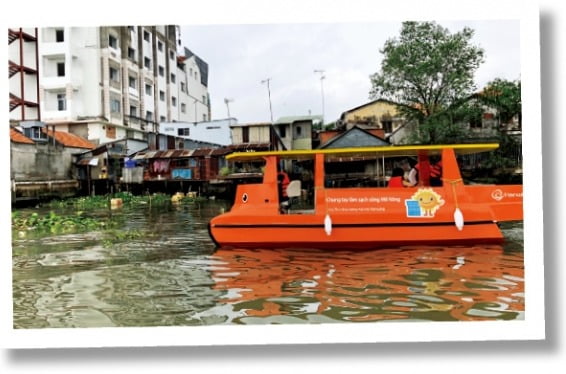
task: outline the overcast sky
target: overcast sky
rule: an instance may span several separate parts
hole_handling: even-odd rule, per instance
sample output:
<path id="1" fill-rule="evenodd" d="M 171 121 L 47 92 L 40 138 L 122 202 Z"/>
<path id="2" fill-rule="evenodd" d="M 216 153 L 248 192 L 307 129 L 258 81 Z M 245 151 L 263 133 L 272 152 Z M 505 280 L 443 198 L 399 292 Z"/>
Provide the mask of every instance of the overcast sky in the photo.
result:
<path id="1" fill-rule="evenodd" d="M 368 76 L 380 70 L 382 56 L 379 52 L 387 39 L 399 36 L 401 22 L 378 22 L 372 23 L 340 23 L 221 25 L 181 26 L 182 43 L 209 64 L 209 90 L 212 108 L 212 119 L 227 118 L 226 98 L 233 100 L 229 104 L 231 117 L 237 118 L 240 123 L 270 121 L 268 87 L 260 82 L 269 78 L 274 121 L 281 116 L 315 114 L 322 114 L 322 90 L 324 94 L 324 109 L 325 123 L 339 119 L 341 113 L 369 101 L 370 81 Z M 495 78 L 520 79 L 520 38 L 518 21 L 485 21 L 467 22 L 438 22 L 453 32 L 461 31 L 467 25 L 476 31 L 472 43 L 485 49 L 485 61 L 476 72 L 476 83 L 479 89 Z M 321 75 L 313 70 L 325 70 L 321 88 Z"/>

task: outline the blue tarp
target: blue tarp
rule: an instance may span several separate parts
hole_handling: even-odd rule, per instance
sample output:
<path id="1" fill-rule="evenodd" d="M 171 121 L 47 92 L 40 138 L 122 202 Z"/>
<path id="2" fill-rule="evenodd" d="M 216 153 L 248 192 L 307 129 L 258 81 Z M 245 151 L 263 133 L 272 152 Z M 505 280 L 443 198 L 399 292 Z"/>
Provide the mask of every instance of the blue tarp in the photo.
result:
<path id="1" fill-rule="evenodd" d="M 192 170 L 190 169 L 173 169 L 172 172 L 172 178 L 175 179 L 192 179 Z"/>

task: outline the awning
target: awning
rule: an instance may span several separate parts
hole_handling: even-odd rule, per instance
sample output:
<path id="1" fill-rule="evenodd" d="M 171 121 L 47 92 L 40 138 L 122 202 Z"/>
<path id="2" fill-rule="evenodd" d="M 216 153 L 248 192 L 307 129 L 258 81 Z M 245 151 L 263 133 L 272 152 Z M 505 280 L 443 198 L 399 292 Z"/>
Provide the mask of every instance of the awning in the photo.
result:
<path id="1" fill-rule="evenodd" d="M 97 166 L 98 164 L 99 158 L 97 157 L 92 157 L 90 158 L 84 158 L 77 161 L 76 164 L 82 166 Z"/>

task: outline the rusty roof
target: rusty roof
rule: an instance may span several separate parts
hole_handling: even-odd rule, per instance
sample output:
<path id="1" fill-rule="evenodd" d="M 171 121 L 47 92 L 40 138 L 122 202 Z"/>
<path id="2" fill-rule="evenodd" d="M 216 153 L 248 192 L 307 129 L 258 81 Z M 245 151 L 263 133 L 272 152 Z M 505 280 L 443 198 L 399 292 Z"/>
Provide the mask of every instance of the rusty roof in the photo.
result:
<path id="1" fill-rule="evenodd" d="M 236 151 L 245 151 L 252 150 L 256 151 L 263 150 L 269 150 L 270 146 L 270 143 L 243 143 L 239 144 L 235 144 L 228 146 L 231 150 Z"/>
<path id="2" fill-rule="evenodd" d="M 172 150 L 156 151 L 138 152 L 133 158 L 134 160 L 139 159 L 151 159 L 174 158 L 184 158 L 191 157 L 195 151 L 188 149 L 184 149 L 182 150 Z"/>
<path id="3" fill-rule="evenodd" d="M 229 147 L 219 147 L 221 148 L 217 148 L 212 151 L 211 155 L 216 156 L 222 156 L 230 153 L 234 151 Z"/>
<path id="4" fill-rule="evenodd" d="M 212 154 L 213 149 L 207 148 L 197 148 L 199 149 L 195 149 L 192 155 L 194 157 L 201 157 L 208 156 Z"/>
<path id="5" fill-rule="evenodd" d="M 22 133 L 11 127 L 10 128 L 10 140 L 17 143 L 30 144 L 35 144 L 34 141 L 30 139 L 24 135 Z"/>
<path id="6" fill-rule="evenodd" d="M 83 138 L 73 134 L 61 131 L 57 131 L 53 132 L 52 130 L 46 130 L 42 130 L 47 133 L 47 135 L 51 137 L 55 137 L 55 140 L 61 144 L 67 147 L 80 148 L 93 149 L 97 147 L 94 144 Z"/>

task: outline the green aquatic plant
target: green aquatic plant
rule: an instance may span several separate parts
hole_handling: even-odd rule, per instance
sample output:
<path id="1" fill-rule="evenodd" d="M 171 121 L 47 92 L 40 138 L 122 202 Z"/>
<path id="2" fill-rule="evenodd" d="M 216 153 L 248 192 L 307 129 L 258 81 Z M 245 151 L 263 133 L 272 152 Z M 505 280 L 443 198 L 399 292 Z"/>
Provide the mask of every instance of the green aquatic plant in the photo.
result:
<path id="1" fill-rule="evenodd" d="M 135 195 L 129 192 L 116 192 L 118 193 L 104 195 L 76 197 L 63 200 L 55 200 L 46 204 L 47 207 L 58 209 L 72 207 L 76 209 L 86 210 L 110 207 L 110 203 L 112 199 L 121 199 L 124 206 L 132 206 L 144 204 L 158 205 L 170 202 L 170 196 L 166 194 L 160 193 L 149 195 Z"/>
<path id="2" fill-rule="evenodd" d="M 26 232 L 32 231 L 37 234 L 56 234 L 78 232 L 106 229 L 113 226 L 112 220 L 103 220 L 84 216 L 82 212 L 78 212 L 74 215 L 59 215 L 52 211 L 47 214 L 42 216 L 35 212 L 25 217 L 16 211 L 12 213 L 12 229 L 17 231 L 19 237 L 26 236 Z"/>

